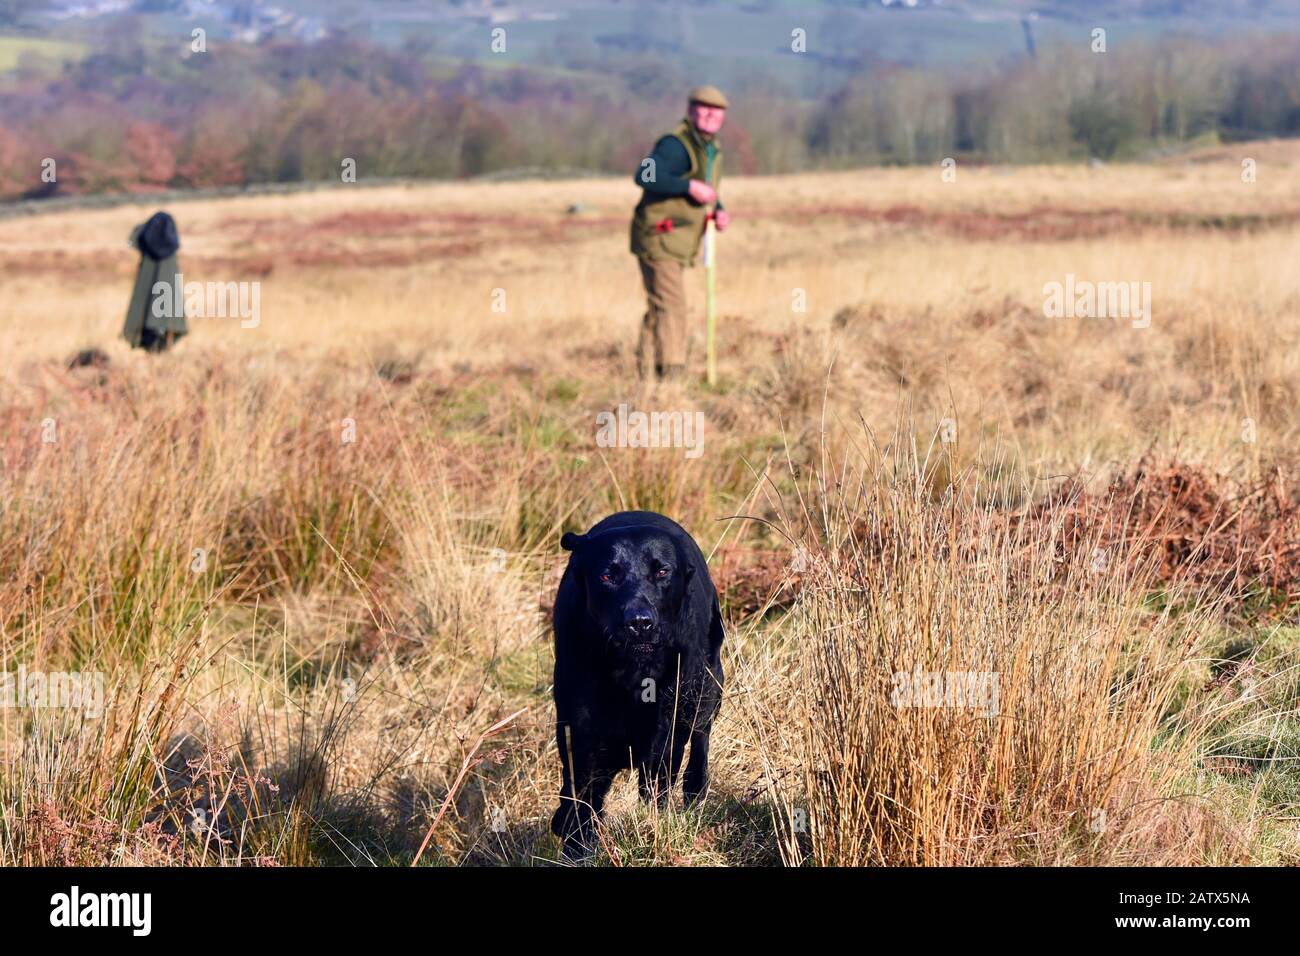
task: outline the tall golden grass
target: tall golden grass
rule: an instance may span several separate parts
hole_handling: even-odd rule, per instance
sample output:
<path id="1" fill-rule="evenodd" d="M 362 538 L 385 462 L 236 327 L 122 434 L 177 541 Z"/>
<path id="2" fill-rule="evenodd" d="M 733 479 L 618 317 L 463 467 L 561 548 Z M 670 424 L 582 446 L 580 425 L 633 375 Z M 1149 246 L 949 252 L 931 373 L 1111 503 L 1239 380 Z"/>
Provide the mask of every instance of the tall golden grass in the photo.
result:
<path id="1" fill-rule="evenodd" d="M 803 595 L 792 615 L 800 678 L 786 689 L 803 731 L 795 781 L 807 804 L 785 797 L 786 857 L 829 865 L 944 865 L 1153 863 L 1243 852 L 1208 814 L 1189 813 L 1177 804 L 1178 777 L 1194 764 L 1207 737 L 1192 708 L 1177 714 L 1180 690 L 1204 651 L 1213 599 L 1194 593 L 1191 612 L 1153 611 L 1143 597 L 1158 587 L 1139 541 L 1103 547 L 1100 535 L 1061 546 L 1069 536 L 1063 510 L 1036 521 L 1017 521 L 977 503 L 984 494 L 974 469 L 941 478 L 941 448 L 928 454 L 904 434 L 881 448 L 870 440 L 828 473 L 819 474 L 807 508 L 792 515 L 808 556 Z"/>

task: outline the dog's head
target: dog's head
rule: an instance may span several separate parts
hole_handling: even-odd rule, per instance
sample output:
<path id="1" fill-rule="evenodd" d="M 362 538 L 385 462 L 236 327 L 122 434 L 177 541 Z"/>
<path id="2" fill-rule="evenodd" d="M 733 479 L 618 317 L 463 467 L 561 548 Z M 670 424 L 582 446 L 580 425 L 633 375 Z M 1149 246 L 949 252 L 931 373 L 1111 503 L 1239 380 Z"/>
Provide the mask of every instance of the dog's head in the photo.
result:
<path id="1" fill-rule="evenodd" d="M 565 533 L 560 544 L 573 554 L 570 567 L 585 595 L 586 611 L 613 653 L 641 658 L 655 654 L 673 636 L 695 567 L 671 535 L 654 528 L 620 528 L 586 535 Z"/>

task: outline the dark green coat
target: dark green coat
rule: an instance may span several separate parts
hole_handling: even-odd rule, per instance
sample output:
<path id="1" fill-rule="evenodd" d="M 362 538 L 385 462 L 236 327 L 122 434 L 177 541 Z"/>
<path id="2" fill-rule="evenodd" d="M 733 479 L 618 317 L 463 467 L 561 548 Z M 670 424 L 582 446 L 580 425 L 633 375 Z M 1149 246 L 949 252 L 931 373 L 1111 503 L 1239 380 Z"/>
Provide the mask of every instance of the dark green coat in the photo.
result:
<path id="1" fill-rule="evenodd" d="M 158 213 L 146 223 L 136 227 L 130 235 L 130 244 L 142 254 L 127 312 L 123 335 L 131 346 L 160 351 L 168 347 L 168 331 L 173 341 L 186 334 L 188 329 L 184 314 L 184 289 L 175 298 L 180 301 L 174 303 L 172 290 L 180 272 L 176 250 L 179 246 L 174 224 L 166 213 Z M 166 283 L 168 290 L 161 296 L 155 294 L 154 287 L 159 282 Z M 162 299 L 155 311 L 155 300 Z"/>

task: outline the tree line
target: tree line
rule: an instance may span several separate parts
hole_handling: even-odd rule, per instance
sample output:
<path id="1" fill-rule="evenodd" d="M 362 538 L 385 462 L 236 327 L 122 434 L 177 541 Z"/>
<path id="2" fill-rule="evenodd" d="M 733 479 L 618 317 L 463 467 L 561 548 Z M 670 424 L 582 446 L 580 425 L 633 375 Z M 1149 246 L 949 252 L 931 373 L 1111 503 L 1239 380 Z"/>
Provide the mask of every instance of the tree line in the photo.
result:
<path id="1" fill-rule="evenodd" d="M 339 34 L 317 43 L 214 44 L 208 52 L 180 54 L 154 40 L 117 34 L 83 58 L 53 71 L 43 64 L 26 62 L 0 85 L 0 198 L 339 179 L 344 159 L 354 160 L 358 177 L 458 178 L 520 167 L 630 172 L 659 132 L 677 119 L 687 79 L 669 70 L 656 75 L 652 57 L 626 58 L 589 72 L 536 66 L 494 68 L 441 61 L 413 45 L 395 50 Z M 933 69 L 869 65 L 816 101 L 766 89 L 760 79 L 738 85 L 726 135 L 729 169 L 750 173 L 935 162 L 947 156 L 1010 163 L 1134 157 L 1191 143 L 1300 135 L 1300 35 L 1249 36 L 1216 43 L 1183 38 L 1134 43 L 1099 54 L 1084 48 L 1052 48 L 997 66 Z M 57 172 L 53 183 L 41 178 L 51 159 Z"/>

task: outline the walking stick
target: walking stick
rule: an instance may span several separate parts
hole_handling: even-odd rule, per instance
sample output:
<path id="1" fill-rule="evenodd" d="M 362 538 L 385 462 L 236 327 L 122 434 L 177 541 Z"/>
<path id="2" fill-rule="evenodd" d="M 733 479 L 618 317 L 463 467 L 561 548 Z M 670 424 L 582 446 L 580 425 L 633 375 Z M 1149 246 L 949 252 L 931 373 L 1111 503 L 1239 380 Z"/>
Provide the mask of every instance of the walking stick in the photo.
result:
<path id="1" fill-rule="evenodd" d="M 716 359 L 715 269 L 715 236 L 714 213 L 710 213 L 707 219 L 704 240 L 704 262 L 706 277 L 706 367 L 707 383 L 711 386 L 716 385 L 717 378 Z"/>

